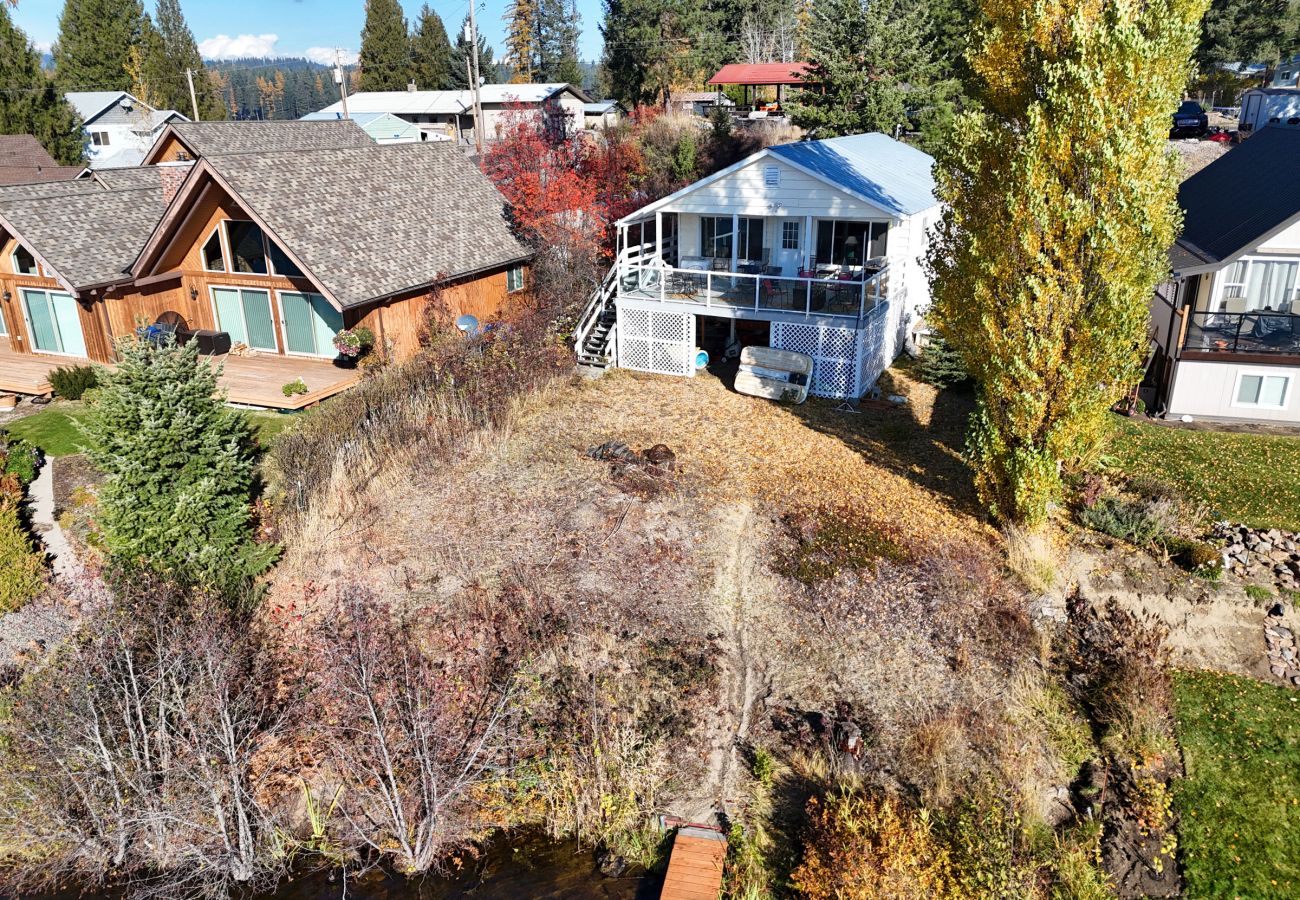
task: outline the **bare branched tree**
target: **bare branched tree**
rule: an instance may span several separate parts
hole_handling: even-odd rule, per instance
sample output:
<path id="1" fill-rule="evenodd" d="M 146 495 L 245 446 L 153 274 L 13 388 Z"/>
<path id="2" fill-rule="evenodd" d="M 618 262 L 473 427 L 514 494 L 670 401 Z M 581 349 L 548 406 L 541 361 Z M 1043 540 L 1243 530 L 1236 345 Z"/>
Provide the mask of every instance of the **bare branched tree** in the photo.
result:
<path id="1" fill-rule="evenodd" d="M 799 25 L 799 9 L 793 5 L 783 4 L 775 8 L 754 10 L 746 14 L 742 22 L 740 38 L 743 58 L 750 63 L 793 62 L 796 56 Z"/>
<path id="2" fill-rule="evenodd" d="M 345 786 L 339 812 L 346 833 L 338 835 L 335 842 L 391 858 L 401 870 L 411 874 L 431 871 L 465 831 L 462 827 L 471 812 L 468 795 L 475 786 L 500 772 L 507 759 L 506 713 L 511 701 L 514 672 L 507 655 L 417 627 L 411 616 L 398 616 L 388 604 L 365 595 L 346 597 L 323 632 L 322 665 L 314 707 L 320 711 L 320 738 L 331 769 Z"/>
<path id="3" fill-rule="evenodd" d="M 0 719 L 0 845 L 40 862 L 15 875 L 29 885 L 50 884 L 68 877 L 97 880 L 112 875 L 129 879 L 140 896 L 225 897 L 234 884 L 257 885 L 272 880 L 279 866 L 270 850 L 277 823 L 259 801 L 254 761 L 259 748 L 282 729 L 273 694 L 276 679 L 256 634 L 243 627 L 225 606 L 206 596 L 185 595 L 153 582 L 120 587 L 112 601 L 88 620 L 82 636 L 70 642 L 48 667 L 31 675 L 16 691 L 10 714 Z"/>

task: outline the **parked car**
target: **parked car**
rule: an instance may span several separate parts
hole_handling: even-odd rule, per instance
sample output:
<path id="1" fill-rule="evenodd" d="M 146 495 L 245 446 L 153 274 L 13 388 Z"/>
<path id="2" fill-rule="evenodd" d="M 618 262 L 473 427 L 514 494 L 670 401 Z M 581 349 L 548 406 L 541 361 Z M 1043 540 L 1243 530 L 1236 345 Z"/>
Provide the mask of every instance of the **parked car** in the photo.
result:
<path id="1" fill-rule="evenodd" d="M 1208 116 L 1200 104 L 1195 101 L 1187 100 L 1182 103 L 1172 117 L 1172 125 L 1170 137 L 1189 136 L 1201 137 L 1208 131 Z"/>

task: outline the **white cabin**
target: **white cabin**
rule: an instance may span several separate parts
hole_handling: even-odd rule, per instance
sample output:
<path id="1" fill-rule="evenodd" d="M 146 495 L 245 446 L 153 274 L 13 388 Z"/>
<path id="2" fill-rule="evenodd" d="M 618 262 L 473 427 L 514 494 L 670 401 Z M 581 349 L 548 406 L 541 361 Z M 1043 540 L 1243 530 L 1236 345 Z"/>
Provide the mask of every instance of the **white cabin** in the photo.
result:
<path id="1" fill-rule="evenodd" d="M 601 298 L 596 296 L 579 328 L 578 343 L 583 362 L 688 376 L 693 374 L 699 347 L 716 354 L 720 344 L 757 344 L 809 354 L 815 362 L 811 393 L 849 399 L 864 394 L 914 334 L 930 295 L 923 267 L 928 228 L 938 220 L 940 207 L 934 195 L 931 156 L 885 135 L 874 133 L 770 147 L 619 220 L 619 254 Z"/>

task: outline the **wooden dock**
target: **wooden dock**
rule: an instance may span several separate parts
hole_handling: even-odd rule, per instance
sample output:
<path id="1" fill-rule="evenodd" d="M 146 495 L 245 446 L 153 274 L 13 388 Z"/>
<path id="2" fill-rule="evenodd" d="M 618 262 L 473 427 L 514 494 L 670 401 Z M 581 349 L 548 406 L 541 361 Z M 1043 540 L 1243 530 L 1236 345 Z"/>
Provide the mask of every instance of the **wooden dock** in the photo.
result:
<path id="1" fill-rule="evenodd" d="M 661 895 L 661 900 L 717 900 L 722 886 L 724 863 L 727 851 L 727 838 L 717 829 L 696 825 L 684 825 L 677 830 Z"/>

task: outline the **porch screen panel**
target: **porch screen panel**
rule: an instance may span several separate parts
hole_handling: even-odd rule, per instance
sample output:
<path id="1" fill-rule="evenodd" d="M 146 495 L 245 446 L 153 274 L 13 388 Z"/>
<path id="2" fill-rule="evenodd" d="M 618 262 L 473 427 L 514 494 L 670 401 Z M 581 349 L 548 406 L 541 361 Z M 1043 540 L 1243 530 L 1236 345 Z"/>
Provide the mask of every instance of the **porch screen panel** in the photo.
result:
<path id="1" fill-rule="evenodd" d="M 273 351 L 277 350 L 277 345 L 269 293 L 264 291 L 250 290 L 242 290 L 241 299 L 248 336 L 248 346 L 258 349 Z"/>
<path id="2" fill-rule="evenodd" d="M 61 352 L 78 356 L 86 356 L 86 348 L 77 303 L 70 294 L 51 292 L 49 296 L 58 333 Z"/>
<path id="3" fill-rule="evenodd" d="M 240 293 L 237 289 L 213 288 L 213 295 L 219 328 L 229 334 L 233 343 L 249 344 L 247 333 L 243 321 L 243 315 L 240 298 Z"/>
<path id="4" fill-rule="evenodd" d="M 34 349 L 49 352 L 61 352 L 53 314 L 45 291 L 36 291 L 24 290 L 22 294 L 32 333 L 31 338 Z"/>

